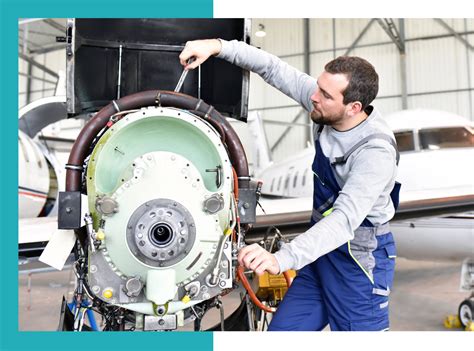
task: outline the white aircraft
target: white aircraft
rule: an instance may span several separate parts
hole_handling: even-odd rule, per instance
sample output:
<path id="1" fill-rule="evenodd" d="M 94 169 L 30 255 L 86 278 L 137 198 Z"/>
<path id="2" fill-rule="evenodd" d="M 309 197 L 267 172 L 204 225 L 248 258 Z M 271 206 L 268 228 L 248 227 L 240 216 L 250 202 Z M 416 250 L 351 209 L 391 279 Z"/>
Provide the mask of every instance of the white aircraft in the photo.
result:
<path id="1" fill-rule="evenodd" d="M 21 255 L 29 256 L 31 252 L 37 255 L 57 228 L 57 198 L 59 191 L 63 190 L 65 181 L 65 171 L 64 167 L 66 158 L 72 146 L 74 136 L 80 129 L 77 121 L 71 121 L 72 127 L 67 132 L 70 136 L 64 135 L 64 130 L 59 131 L 54 122 L 67 118 L 65 103 L 65 96 L 54 96 L 40 99 L 20 109 L 19 114 L 18 149 L 18 164 L 19 176 L 18 181 L 19 249 Z M 67 138 L 53 136 L 59 133 Z"/>
<path id="2" fill-rule="evenodd" d="M 386 121 L 395 134 L 400 154 L 397 180 L 402 184 L 399 210 L 391 225 L 397 246 L 399 256 L 414 260 L 445 260 L 463 262 L 461 277 L 461 290 L 474 292 L 474 136 L 473 123 L 463 117 L 447 112 L 417 109 L 398 112 L 386 117 Z M 288 238 L 295 236 L 308 228 L 312 205 L 312 171 L 311 166 L 314 156 L 314 146 L 309 146 L 292 157 L 280 162 L 272 162 L 268 149 L 261 119 L 257 112 L 249 115 L 248 128 L 254 148 L 253 153 L 255 178 L 263 181 L 261 204 L 265 212 L 258 209 L 256 231 L 261 234 L 269 226 L 281 226 L 282 232 L 289 233 Z M 464 325 L 473 320 L 474 310 L 474 301 L 466 300 L 460 304 L 460 317 Z M 448 213 L 454 209 L 458 214 L 440 217 L 440 213 Z M 468 210 L 472 212 L 459 213 Z"/>

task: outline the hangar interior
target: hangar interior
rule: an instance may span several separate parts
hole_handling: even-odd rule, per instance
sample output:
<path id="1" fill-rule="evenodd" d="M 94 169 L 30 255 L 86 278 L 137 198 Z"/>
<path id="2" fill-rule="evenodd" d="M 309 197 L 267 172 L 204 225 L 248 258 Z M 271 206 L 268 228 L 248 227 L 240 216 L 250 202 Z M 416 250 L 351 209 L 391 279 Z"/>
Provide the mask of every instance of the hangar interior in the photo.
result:
<path id="1" fill-rule="evenodd" d="M 446 111 L 473 119 L 474 111 L 473 78 L 474 60 L 473 55 L 474 19 L 276 19 L 256 18 L 252 20 L 251 43 L 281 58 L 289 64 L 313 76 L 317 77 L 324 69 L 324 64 L 341 55 L 356 55 L 364 57 L 375 66 L 380 78 L 380 90 L 374 104 L 384 115 L 404 109 L 425 108 Z M 65 43 L 57 42 L 56 38 L 63 37 L 66 29 L 66 19 L 19 20 L 19 108 L 40 98 L 53 95 L 60 75 L 64 76 L 66 68 Z M 251 73 L 249 100 L 249 111 L 261 111 L 270 148 L 275 161 L 283 160 L 306 146 L 311 139 L 308 116 L 294 101 L 268 85 L 259 77 Z M 263 27 L 265 36 L 254 35 Z"/>
<path id="2" fill-rule="evenodd" d="M 467 118 L 472 125 L 474 118 L 473 69 L 474 19 L 344 19 L 282 19 L 252 18 L 251 22 L 250 43 L 277 56 L 289 64 L 316 78 L 323 70 L 326 63 L 341 55 L 362 56 L 374 65 L 379 75 L 380 87 L 378 95 L 373 104 L 385 116 L 402 110 L 423 109 L 443 111 Z M 442 321 L 445 316 L 457 313 L 459 302 L 466 297 L 465 292 L 458 292 L 461 261 L 432 262 L 428 259 L 421 262 L 402 258 L 397 263 L 397 288 L 393 292 L 393 303 L 396 308 L 392 310 L 391 321 L 394 330 L 438 330 L 455 329 L 453 319 Z M 18 33 L 19 77 L 18 105 L 20 109 L 40 99 L 66 93 L 66 34 L 67 18 L 41 19 L 19 19 Z M 296 102 L 270 86 L 254 73 L 250 73 L 248 110 L 249 114 L 258 112 L 262 119 L 266 139 L 273 162 L 283 161 L 296 154 L 312 143 L 312 126 L 308 113 Z M 57 272 L 31 261 L 20 262 L 19 310 L 21 330 L 53 330 L 57 327 L 61 295 L 71 296 L 74 286 L 70 260 L 62 272 Z M 41 133 L 46 144 L 54 147 L 60 164 L 67 164 L 71 143 L 85 124 L 84 120 L 68 119 L 48 126 Z M 250 167 L 256 161 L 250 147 L 252 136 L 244 123 L 234 121 L 234 125 L 247 152 Z M 471 213 L 463 215 L 463 230 L 472 226 L 472 194 L 469 194 Z M 240 290 L 235 291 L 226 313 L 238 306 Z M 207 323 L 210 328 L 219 318 L 222 309 L 210 314 L 212 320 Z M 474 262 L 467 268 L 463 268 L 462 274 L 474 276 Z M 412 311 L 420 305 L 424 306 L 418 318 L 414 317 Z M 462 171 L 464 179 L 472 176 L 472 167 Z M 456 253 L 459 257 L 472 247 L 468 245 Z M 295 187 L 298 174 L 292 173 Z M 463 239 L 472 237 L 472 229 Z M 406 222 L 407 226 L 414 228 L 413 222 Z M 453 239 L 451 245 L 461 242 Z M 289 176 L 285 180 L 288 188 Z"/>

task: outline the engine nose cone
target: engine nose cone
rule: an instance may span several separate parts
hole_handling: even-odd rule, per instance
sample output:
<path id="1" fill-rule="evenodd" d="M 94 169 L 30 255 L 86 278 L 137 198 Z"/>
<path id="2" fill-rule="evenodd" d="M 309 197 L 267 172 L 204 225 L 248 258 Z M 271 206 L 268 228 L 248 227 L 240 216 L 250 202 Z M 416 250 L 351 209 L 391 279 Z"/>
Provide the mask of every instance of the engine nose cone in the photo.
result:
<path id="1" fill-rule="evenodd" d="M 153 244 L 159 247 L 163 247 L 170 243 L 174 237 L 174 232 L 172 228 L 167 223 L 161 222 L 163 223 L 158 223 L 152 227 L 149 234 L 150 240 Z"/>

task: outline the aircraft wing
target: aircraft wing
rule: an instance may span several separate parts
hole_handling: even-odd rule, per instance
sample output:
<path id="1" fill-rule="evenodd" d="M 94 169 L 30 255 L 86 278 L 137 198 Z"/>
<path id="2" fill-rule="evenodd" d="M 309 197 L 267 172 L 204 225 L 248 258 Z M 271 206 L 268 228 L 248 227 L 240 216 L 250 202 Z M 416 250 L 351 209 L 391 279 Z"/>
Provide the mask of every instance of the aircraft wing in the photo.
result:
<path id="1" fill-rule="evenodd" d="M 261 207 L 257 209 L 257 217 L 256 228 L 272 225 L 281 225 L 304 224 L 309 223 L 311 215 L 312 201 L 312 197 L 306 197 L 302 198 L 260 198 Z M 401 202 L 399 207 L 392 221 L 415 218 L 438 216 L 469 211 L 474 211 L 474 194 L 468 194 L 438 198 L 431 198 L 405 201 Z"/>
<path id="2" fill-rule="evenodd" d="M 19 220 L 19 230 L 18 234 L 19 252 L 19 256 L 39 256 L 49 240 L 58 227 L 57 217 L 38 217 L 36 218 L 25 218 Z"/>
<path id="3" fill-rule="evenodd" d="M 426 260 L 461 261 L 467 258 L 474 258 L 474 195 L 460 195 L 449 197 L 407 201 L 402 202 L 394 218 L 390 223 L 397 246 L 399 256 L 417 260 Z M 312 198 L 304 198 L 284 199 L 264 198 L 260 201 L 265 213 L 259 208 L 257 212 L 257 221 L 254 227 L 246 236 L 246 243 L 258 242 L 274 236 L 276 226 L 286 240 L 291 240 L 308 229 L 311 215 Z"/>

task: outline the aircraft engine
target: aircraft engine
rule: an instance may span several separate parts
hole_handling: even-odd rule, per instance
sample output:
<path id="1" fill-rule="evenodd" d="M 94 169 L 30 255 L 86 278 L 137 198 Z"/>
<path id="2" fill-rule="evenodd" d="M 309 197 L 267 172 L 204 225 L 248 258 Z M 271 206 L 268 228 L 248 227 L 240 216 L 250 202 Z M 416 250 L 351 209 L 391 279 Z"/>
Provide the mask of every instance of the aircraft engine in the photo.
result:
<path id="1" fill-rule="evenodd" d="M 80 134 L 72 150 L 67 169 L 66 192 L 60 195 L 59 227 L 74 228 L 81 244 L 84 266 L 76 269 L 83 274 L 84 291 L 99 305 L 114 305 L 135 316 L 127 320 L 136 330 L 172 330 L 194 320 L 196 316 L 191 307 L 217 297 L 233 287 L 237 249 L 247 226 L 255 220 L 256 188 L 249 181 L 247 163 L 243 149 L 235 133 L 225 119 L 203 101 L 181 94 L 154 91 L 141 93 L 115 101 L 97 113 Z M 85 227 L 71 226 L 71 214 L 76 213 L 78 194 L 87 195 L 88 210 L 81 214 Z"/>

